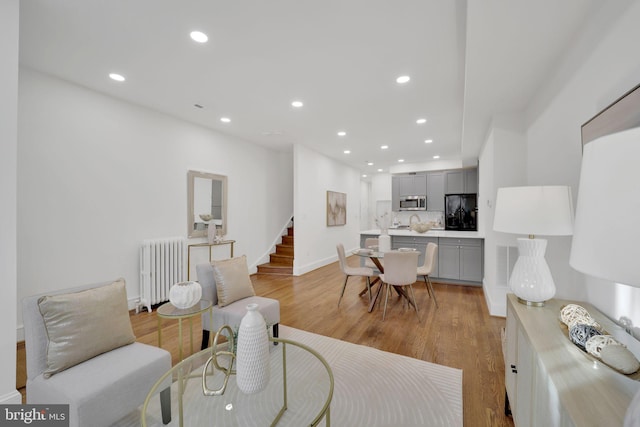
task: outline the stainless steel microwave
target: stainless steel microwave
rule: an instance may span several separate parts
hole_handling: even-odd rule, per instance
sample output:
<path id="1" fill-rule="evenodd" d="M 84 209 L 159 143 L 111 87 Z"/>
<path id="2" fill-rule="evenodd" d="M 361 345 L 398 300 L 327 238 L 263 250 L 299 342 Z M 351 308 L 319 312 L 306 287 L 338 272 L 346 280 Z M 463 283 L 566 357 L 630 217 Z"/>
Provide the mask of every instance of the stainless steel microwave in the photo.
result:
<path id="1" fill-rule="evenodd" d="M 426 202 L 426 196 L 400 196 L 400 202 L 399 211 L 426 211 L 427 207 Z"/>

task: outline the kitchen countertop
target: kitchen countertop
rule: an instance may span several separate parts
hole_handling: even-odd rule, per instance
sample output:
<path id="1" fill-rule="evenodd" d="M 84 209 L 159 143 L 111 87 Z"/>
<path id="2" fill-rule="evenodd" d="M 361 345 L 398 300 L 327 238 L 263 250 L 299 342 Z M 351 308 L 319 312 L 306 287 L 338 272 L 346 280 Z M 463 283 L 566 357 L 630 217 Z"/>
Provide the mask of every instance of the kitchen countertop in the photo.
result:
<path id="1" fill-rule="evenodd" d="M 387 233 L 391 236 L 410 236 L 414 237 L 418 236 L 428 237 L 463 238 L 467 238 L 484 239 L 484 234 L 477 231 L 457 231 L 438 229 L 436 230 L 432 229 L 425 233 L 420 233 L 407 229 L 396 229 L 390 228 Z M 380 235 L 380 229 L 371 229 L 360 231 L 361 235 Z"/>

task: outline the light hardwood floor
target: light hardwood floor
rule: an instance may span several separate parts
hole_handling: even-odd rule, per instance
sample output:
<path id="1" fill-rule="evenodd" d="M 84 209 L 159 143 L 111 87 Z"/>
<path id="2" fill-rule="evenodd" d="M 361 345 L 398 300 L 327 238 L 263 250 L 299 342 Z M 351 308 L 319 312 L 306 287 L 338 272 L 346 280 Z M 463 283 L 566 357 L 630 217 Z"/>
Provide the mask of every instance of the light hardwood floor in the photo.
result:
<path id="1" fill-rule="evenodd" d="M 257 294 L 278 299 L 281 305 L 281 323 L 311 332 L 463 370 L 464 426 L 513 426 L 512 418 L 504 415 L 504 366 L 501 347 L 501 329 L 505 324 L 505 319 L 489 315 L 481 288 L 433 283 L 439 306 L 438 310 L 429 297 L 425 285 L 419 282 L 414 285 L 420 318 L 419 322 L 413 309 L 408 310 L 397 296 L 390 297 L 386 320 L 382 322 L 382 308 L 379 302 L 372 313 L 367 312 L 367 296 L 358 297 L 365 282 L 358 278 L 350 278 L 340 308 L 337 304 L 344 278 L 336 262 L 298 277 L 275 276 L 260 274 L 251 276 Z M 157 319 L 154 313 L 131 313 L 131 319 L 138 341 L 157 346 Z M 163 321 L 163 347 L 172 352 L 174 363 L 178 360 L 178 335 L 176 322 Z M 201 337 L 198 321 L 194 321 L 194 347 L 198 348 Z M 358 266 L 359 257 L 348 257 L 348 264 Z M 18 365 L 25 363 L 18 351 Z M 184 349 L 188 348 L 187 340 Z"/>

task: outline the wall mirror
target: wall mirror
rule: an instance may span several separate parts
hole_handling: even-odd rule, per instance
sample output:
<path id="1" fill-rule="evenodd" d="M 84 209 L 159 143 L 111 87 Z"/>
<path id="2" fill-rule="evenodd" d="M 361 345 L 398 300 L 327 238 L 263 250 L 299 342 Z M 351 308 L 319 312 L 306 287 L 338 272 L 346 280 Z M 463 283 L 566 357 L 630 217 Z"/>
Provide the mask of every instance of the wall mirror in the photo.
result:
<path id="1" fill-rule="evenodd" d="M 187 217 L 188 225 L 188 237 L 192 238 L 199 237 L 206 237 L 208 232 L 208 227 L 214 226 L 219 230 L 218 234 L 225 235 L 227 230 L 226 223 L 227 197 L 227 176 L 189 170 L 188 175 L 188 213 Z"/>

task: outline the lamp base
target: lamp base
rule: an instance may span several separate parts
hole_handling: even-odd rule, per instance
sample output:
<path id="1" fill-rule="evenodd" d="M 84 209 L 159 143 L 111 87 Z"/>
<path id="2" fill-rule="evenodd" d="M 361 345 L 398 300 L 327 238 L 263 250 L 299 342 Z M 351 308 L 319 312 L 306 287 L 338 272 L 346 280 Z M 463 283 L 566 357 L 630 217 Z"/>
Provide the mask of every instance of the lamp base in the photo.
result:
<path id="1" fill-rule="evenodd" d="M 534 307 L 542 307 L 545 305 L 545 301 L 531 301 L 525 300 L 519 297 L 517 297 L 517 301 L 522 304 L 527 306 Z"/>
<path id="2" fill-rule="evenodd" d="M 544 306 L 544 302 L 552 298 L 555 294 L 555 285 L 548 266 L 544 258 L 547 242 L 545 239 L 518 238 L 519 257 L 514 265 L 509 282 L 510 287 L 512 291 L 518 298 L 519 302 L 528 306 L 532 306 L 539 307 Z"/>

